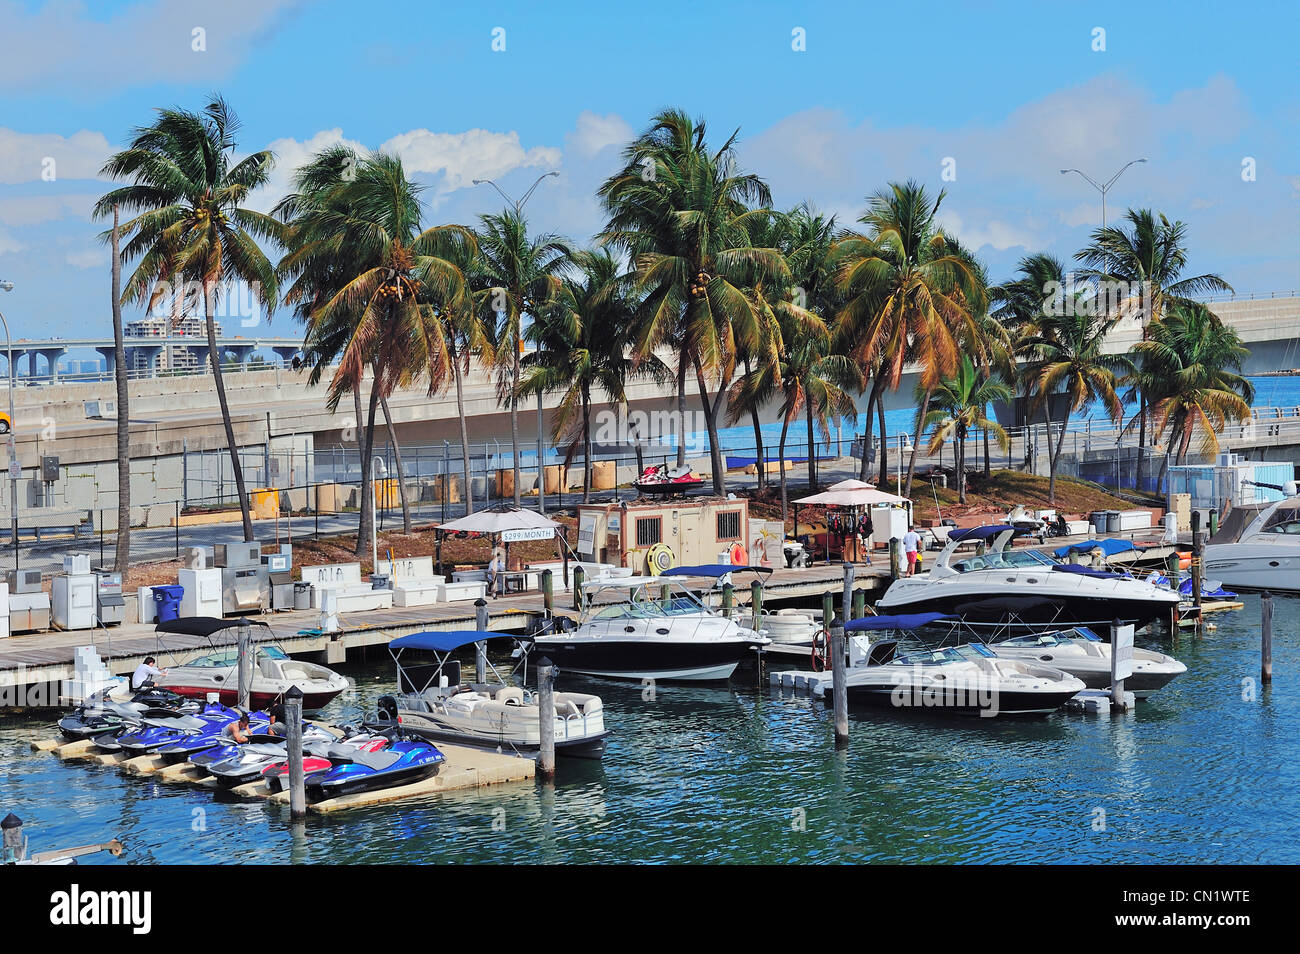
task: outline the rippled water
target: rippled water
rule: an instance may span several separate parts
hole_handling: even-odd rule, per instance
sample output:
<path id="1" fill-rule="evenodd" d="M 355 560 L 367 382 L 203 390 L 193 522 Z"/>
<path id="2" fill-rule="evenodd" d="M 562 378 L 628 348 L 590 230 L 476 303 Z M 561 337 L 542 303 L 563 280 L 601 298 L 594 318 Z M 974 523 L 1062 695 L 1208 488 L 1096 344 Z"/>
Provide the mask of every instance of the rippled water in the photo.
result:
<path id="1" fill-rule="evenodd" d="M 1217 632 L 1182 638 L 1176 652 L 1190 671 L 1129 715 L 1108 717 L 1062 714 L 1035 721 L 985 720 L 853 711 L 849 749 L 835 752 L 828 713 L 818 702 L 753 687 L 754 671 L 740 672 L 729 688 L 660 687 L 654 702 L 642 701 L 640 688 L 564 675 L 561 686 L 585 686 L 603 695 L 614 734 L 603 764 L 563 759 L 554 790 L 527 783 L 319 817 L 291 826 L 286 811 L 256 802 L 220 802 L 203 790 L 167 785 L 28 752 L 28 741 L 52 734 L 44 721 L 13 720 L 0 724 L 0 813 L 13 810 L 25 820 L 33 851 L 120 836 L 132 862 L 752 862 L 767 861 L 1300 862 L 1300 731 L 1300 653 L 1295 649 L 1300 600 L 1275 599 L 1275 684 L 1251 701 L 1243 700 L 1243 679 L 1259 679 L 1259 601 L 1247 595 L 1245 611 L 1216 615 Z M 389 669 L 377 665 L 352 668 L 365 703 L 392 687 Z"/>

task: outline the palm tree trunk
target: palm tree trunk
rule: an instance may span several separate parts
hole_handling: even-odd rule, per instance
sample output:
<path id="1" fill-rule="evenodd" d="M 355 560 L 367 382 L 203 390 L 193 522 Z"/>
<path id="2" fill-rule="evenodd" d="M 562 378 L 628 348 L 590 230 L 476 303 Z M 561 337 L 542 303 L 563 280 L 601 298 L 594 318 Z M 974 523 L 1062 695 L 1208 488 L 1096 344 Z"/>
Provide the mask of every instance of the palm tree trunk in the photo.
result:
<path id="1" fill-rule="evenodd" d="M 1051 459 L 1049 482 L 1049 505 L 1055 506 L 1055 493 L 1056 474 L 1060 455 L 1064 445 L 1070 410 L 1069 404 L 1067 402 L 1062 423 L 1062 430 Z M 1051 425 L 1049 418 L 1048 429 L 1050 435 Z"/>
<path id="2" fill-rule="evenodd" d="M 370 539 L 374 531 L 376 515 L 373 505 L 373 452 L 378 396 L 377 387 L 372 387 L 368 403 L 368 412 L 362 424 L 362 407 L 360 393 L 361 381 L 354 389 L 354 401 L 359 425 L 362 429 L 363 439 L 358 442 L 361 455 L 360 515 L 355 553 L 359 557 L 365 556 L 369 548 Z"/>
<path id="3" fill-rule="evenodd" d="M 130 437 L 128 371 L 124 343 L 124 330 L 121 306 L 121 259 L 119 241 L 119 208 L 114 204 L 111 243 L 112 263 L 111 278 L 112 316 L 114 335 L 114 356 L 117 405 L 117 420 L 116 424 L 118 487 L 117 532 L 114 570 L 125 575 L 128 569 L 130 549 L 131 510 L 130 477 Z"/>
<path id="4" fill-rule="evenodd" d="M 886 488 L 888 476 L 887 453 L 887 439 L 885 422 L 884 399 L 883 386 L 876 408 L 881 439 L 881 450 L 879 464 L 879 477 L 878 486 L 882 489 Z"/>
<path id="5" fill-rule="evenodd" d="M 521 479 L 519 452 L 518 402 L 517 395 L 520 377 L 520 342 L 517 334 L 511 342 L 513 353 L 512 391 L 510 401 L 514 505 L 517 510 L 521 505 L 520 483 Z"/>
<path id="6" fill-rule="evenodd" d="M 403 518 L 403 534 L 412 534 L 412 524 L 403 461 L 399 444 L 386 398 L 381 398 L 380 403 L 389 440 L 393 448 L 395 469 L 396 471 Z"/>
<path id="7" fill-rule="evenodd" d="M 1143 476 L 1147 430 L 1146 398 L 1144 394 L 1139 394 L 1139 413 L 1140 417 L 1139 428 L 1138 456 L 1136 464 L 1134 490 L 1141 493 L 1142 478 Z"/>
<path id="8" fill-rule="evenodd" d="M 928 409 L 931 393 L 927 390 L 924 396 L 909 461 L 906 482 L 906 490 L 900 494 L 907 498 L 911 497 L 912 486 L 915 469 L 925 417 L 928 413 Z"/>
<path id="9" fill-rule="evenodd" d="M 221 365 L 220 353 L 216 345 L 214 288 L 210 282 L 205 282 L 203 291 L 208 345 L 220 410 L 232 464 L 233 475 L 240 507 L 245 541 L 252 542 L 255 538 L 251 519 L 250 506 L 229 408 Z"/>
<path id="10" fill-rule="evenodd" d="M 589 503 L 591 487 L 593 480 L 593 463 L 592 458 L 593 452 L 590 422 L 590 391 L 588 386 L 584 384 L 581 398 L 582 402 L 584 461 L 584 474 L 583 503 Z"/>
<path id="11" fill-rule="evenodd" d="M 788 515 L 787 470 L 785 466 L 785 451 L 789 422 L 789 415 L 783 415 L 783 422 L 780 440 L 779 452 L 780 470 L 780 484 L 783 528 L 782 539 L 784 539 L 785 527 Z"/>
<path id="12" fill-rule="evenodd" d="M 990 445 L 988 428 L 983 428 L 983 438 L 984 476 L 987 480 L 991 478 Z"/>
<path id="13" fill-rule="evenodd" d="M 860 470 L 860 479 L 865 482 L 868 477 L 868 471 L 873 439 L 874 416 L 876 412 L 876 405 L 880 400 L 882 383 L 878 376 L 873 381 L 865 417 L 865 427 Z"/>
<path id="14" fill-rule="evenodd" d="M 721 453 L 720 441 L 716 424 L 717 418 L 717 408 L 714 401 L 710 399 L 708 387 L 702 368 L 698 360 L 694 361 L 702 407 L 706 420 L 706 425 L 710 446 L 710 456 L 712 471 L 712 482 L 714 493 L 719 496 L 726 496 L 725 471 Z M 725 389 L 720 383 L 719 392 L 719 400 L 725 393 Z"/>
<path id="15" fill-rule="evenodd" d="M 967 503 L 966 492 L 965 455 L 966 438 L 963 434 L 957 434 L 956 459 L 959 503 L 963 504 Z"/>
<path id="16" fill-rule="evenodd" d="M 750 407 L 750 414 L 755 436 L 757 489 L 762 492 L 766 485 L 766 470 L 760 420 L 757 407 Z M 747 377 L 752 373 L 749 356 L 745 357 L 745 368 Z"/>
<path id="17" fill-rule="evenodd" d="M 676 466 L 680 468 L 685 466 L 686 453 L 685 440 L 686 406 L 686 379 L 687 361 L 685 347 L 678 357 L 677 392 L 678 418 L 677 449 Z"/>
<path id="18" fill-rule="evenodd" d="M 471 465 L 467 426 L 464 403 L 462 368 L 458 357 L 453 351 L 452 355 L 459 421 L 462 456 L 463 476 L 462 496 L 465 501 L 467 515 L 474 513 L 471 489 Z M 444 498 L 450 495 L 450 474 L 444 474 Z"/>

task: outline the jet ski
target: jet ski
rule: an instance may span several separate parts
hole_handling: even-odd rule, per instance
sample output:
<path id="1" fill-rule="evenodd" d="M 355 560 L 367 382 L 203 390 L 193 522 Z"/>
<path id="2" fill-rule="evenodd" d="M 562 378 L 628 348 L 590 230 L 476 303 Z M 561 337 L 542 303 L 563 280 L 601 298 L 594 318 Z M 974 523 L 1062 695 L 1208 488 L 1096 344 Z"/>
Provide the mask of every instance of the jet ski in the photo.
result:
<path id="1" fill-rule="evenodd" d="M 703 486 L 704 481 L 688 467 L 670 467 L 666 464 L 647 467 L 635 482 L 635 486 L 641 493 L 651 495 L 665 495 L 679 494 L 698 489 Z"/>
<path id="2" fill-rule="evenodd" d="M 178 717 L 196 712 L 199 704 L 187 701 L 172 693 L 155 689 L 138 692 L 122 700 L 116 688 L 108 688 L 90 696 L 57 723 L 64 738 L 76 740 L 90 738 L 140 724 L 144 719 Z"/>
<path id="3" fill-rule="evenodd" d="M 185 716 L 144 720 L 138 727 L 126 729 L 108 737 L 97 737 L 94 744 L 103 751 L 121 751 L 134 754 L 141 754 L 167 748 L 169 761 L 183 761 L 189 755 L 221 740 L 221 734 L 226 727 L 240 718 L 242 711 L 217 703 L 208 703 L 199 712 Z M 264 713 L 251 713 L 250 730 L 254 733 L 269 726 L 269 717 Z"/>
<path id="4" fill-rule="evenodd" d="M 358 792 L 378 790 L 415 782 L 436 774 L 446 757 L 431 743 L 423 740 L 402 739 L 377 752 L 356 751 L 350 761 L 310 775 L 305 782 L 308 799 L 321 800 Z"/>
<path id="5" fill-rule="evenodd" d="M 245 745 L 223 745 L 206 751 L 195 757 L 196 765 L 201 759 L 209 774 L 216 778 L 221 786 L 230 787 L 257 780 L 264 769 L 285 760 L 287 753 L 287 742 L 283 736 L 259 735 Z M 327 743 L 335 739 L 333 734 L 318 726 L 308 725 L 303 728 L 303 744 Z"/>
<path id="6" fill-rule="evenodd" d="M 391 742 L 386 736 L 352 730 L 353 734 L 341 740 L 304 746 L 303 770 L 306 777 L 329 770 L 336 765 L 350 762 L 357 752 L 375 753 L 385 749 Z M 283 759 L 261 770 L 261 776 L 272 791 L 288 790 L 289 762 Z"/>

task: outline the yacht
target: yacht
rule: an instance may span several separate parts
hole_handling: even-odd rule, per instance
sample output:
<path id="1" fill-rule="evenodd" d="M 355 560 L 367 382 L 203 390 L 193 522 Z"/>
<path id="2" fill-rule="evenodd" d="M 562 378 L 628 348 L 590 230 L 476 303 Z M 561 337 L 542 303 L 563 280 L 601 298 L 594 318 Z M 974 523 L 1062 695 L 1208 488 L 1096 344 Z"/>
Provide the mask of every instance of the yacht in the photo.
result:
<path id="1" fill-rule="evenodd" d="M 726 681 L 747 655 L 769 644 L 770 640 L 742 623 L 744 616 L 727 617 L 707 606 L 687 588 L 664 577 L 634 576 L 596 581 L 583 587 L 583 612 L 574 630 L 546 632 L 532 637 L 534 645 L 564 670 L 613 678 L 636 680 Z"/>
<path id="2" fill-rule="evenodd" d="M 1206 574 L 1232 587 L 1295 593 L 1300 591 L 1300 497 L 1295 495 L 1270 503 L 1235 507 L 1229 511 L 1218 531 L 1204 548 L 1203 562 Z"/>
<path id="3" fill-rule="evenodd" d="M 783 608 L 776 610 L 762 610 L 758 620 L 758 632 L 776 644 L 810 646 L 822 628 L 819 611 Z M 771 567 L 710 564 L 707 565 L 674 567 L 664 571 L 660 577 L 689 577 L 711 579 L 712 583 L 702 597 L 702 602 L 716 610 L 721 604 L 721 587 L 733 582 L 732 575 L 738 573 L 753 573 L 762 586 L 773 572 Z M 752 610 L 738 610 L 738 614 L 753 619 Z M 744 590 L 748 586 L 742 580 L 739 589 Z"/>
<path id="4" fill-rule="evenodd" d="M 898 640 L 886 639 L 870 644 L 861 636 L 849 640 L 851 664 L 846 674 L 845 689 L 849 702 L 903 711 L 928 710 L 993 717 L 1001 715 L 1040 715 L 1052 713 L 1085 687 L 1084 681 L 1053 667 L 998 657 L 990 648 L 977 642 L 948 648 L 920 649 L 897 655 Z M 846 630 L 880 629 L 881 621 L 890 617 L 869 617 L 846 624 Z"/>
<path id="5" fill-rule="evenodd" d="M 495 682 L 462 684 L 460 662 L 451 654 L 498 634 L 476 631 L 418 632 L 391 640 L 389 650 L 397 667 L 400 693 L 380 697 L 378 705 L 380 723 L 399 724 L 403 730 L 427 738 L 534 755 L 540 749 L 540 711 L 535 692 L 508 683 L 488 661 L 487 666 Z M 556 754 L 587 758 L 601 758 L 609 732 L 605 727 L 603 704 L 599 696 L 584 693 L 554 692 L 555 719 L 554 734 Z"/>
<path id="6" fill-rule="evenodd" d="M 1045 553 L 1031 549 L 1009 549 L 1009 543 L 1018 530 L 1007 524 L 951 531 L 947 544 L 927 572 L 894 581 L 877 605 L 881 613 L 906 614 L 928 611 L 951 613 L 991 596 L 1025 598 L 1020 621 L 1026 628 L 1059 625 L 1109 626 L 1114 619 L 1140 627 L 1157 620 L 1169 620 L 1181 601 L 1177 592 L 1120 574 L 1074 564 L 1057 564 Z M 959 547 L 982 543 L 988 551 L 960 559 L 954 559 Z"/>

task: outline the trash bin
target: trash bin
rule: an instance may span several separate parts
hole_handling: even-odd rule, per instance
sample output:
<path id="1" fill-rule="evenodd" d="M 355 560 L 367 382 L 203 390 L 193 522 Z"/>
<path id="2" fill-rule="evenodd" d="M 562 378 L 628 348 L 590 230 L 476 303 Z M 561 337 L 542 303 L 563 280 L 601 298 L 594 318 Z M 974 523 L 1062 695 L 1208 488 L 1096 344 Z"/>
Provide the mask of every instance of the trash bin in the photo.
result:
<path id="1" fill-rule="evenodd" d="M 372 586 L 372 590 L 387 590 L 391 588 L 389 576 L 382 574 L 377 574 L 371 573 L 370 580 Z"/>
<path id="2" fill-rule="evenodd" d="M 1099 534 L 1106 532 L 1107 522 L 1107 511 L 1092 511 L 1089 516 L 1091 526 L 1094 533 Z"/>
<path id="3" fill-rule="evenodd" d="M 164 622 L 176 619 L 180 616 L 180 603 L 185 589 L 180 585 L 156 585 L 151 588 L 156 607 L 157 617 L 158 622 Z"/>
<path id="4" fill-rule="evenodd" d="M 1118 533 L 1121 529 L 1121 519 L 1120 512 L 1115 510 L 1106 511 L 1106 531 L 1112 533 Z"/>
<path id="5" fill-rule="evenodd" d="M 311 583 L 299 581 L 293 584 L 293 608 L 296 610 L 308 610 L 311 606 Z"/>

